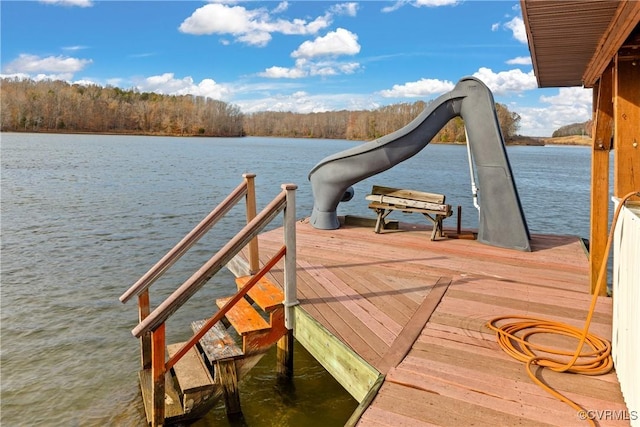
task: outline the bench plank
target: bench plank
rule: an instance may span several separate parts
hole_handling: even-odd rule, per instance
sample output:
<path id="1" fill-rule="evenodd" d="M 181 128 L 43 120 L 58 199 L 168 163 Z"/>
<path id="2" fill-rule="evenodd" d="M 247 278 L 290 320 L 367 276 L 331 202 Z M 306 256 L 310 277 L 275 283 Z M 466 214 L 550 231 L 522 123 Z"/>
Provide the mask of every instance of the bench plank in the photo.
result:
<path id="1" fill-rule="evenodd" d="M 401 189 L 374 185 L 371 193 L 375 195 L 381 195 L 407 199 L 429 202 L 439 204 L 444 204 L 445 200 L 445 196 L 441 194 L 431 193 L 405 189 Z"/>
<path id="2" fill-rule="evenodd" d="M 450 205 L 437 204 L 432 202 L 428 202 L 390 196 L 372 194 L 366 196 L 366 200 L 388 205 L 395 205 L 394 209 L 413 208 L 423 210 L 446 213 L 450 209 Z"/>
<path id="3" fill-rule="evenodd" d="M 372 189 L 372 194 L 366 195 L 366 200 L 370 200 L 369 208 L 374 210 L 378 214 L 374 231 L 378 234 L 384 227 L 385 218 L 394 210 L 400 210 L 406 213 L 421 213 L 434 224 L 431 239 L 435 241 L 437 237 L 443 237 L 443 231 L 442 220 L 452 215 L 451 205 L 444 204 L 445 197 L 444 195 L 379 186 L 374 185 Z"/>

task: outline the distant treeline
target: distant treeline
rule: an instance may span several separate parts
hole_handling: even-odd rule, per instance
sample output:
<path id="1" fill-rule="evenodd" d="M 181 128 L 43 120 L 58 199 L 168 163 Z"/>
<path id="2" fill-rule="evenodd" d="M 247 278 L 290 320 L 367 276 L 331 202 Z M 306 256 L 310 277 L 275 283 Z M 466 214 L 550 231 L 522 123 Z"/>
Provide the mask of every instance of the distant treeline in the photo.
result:
<path id="1" fill-rule="evenodd" d="M 581 123 L 576 123 L 560 127 L 555 131 L 553 132 L 552 137 L 563 137 L 576 135 L 585 136 L 592 136 L 592 121 L 591 120 Z"/>
<path id="2" fill-rule="evenodd" d="M 29 132 L 73 132 L 183 136 L 214 136 L 218 137 L 255 136 L 320 138 L 333 139 L 371 140 L 398 130 L 416 117 L 428 104 L 422 101 L 394 104 L 373 110 L 355 111 L 337 111 L 303 114 L 288 112 L 265 112 L 242 114 L 238 107 L 224 102 L 190 95 L 165 95 L 107 86 L 72 84 L 61 81 L 35 81 L 27 79 L 2 79 L 0 89 L 0 131 Z M 516 136 L 519 126 L 520 116 L 501 104 L 496 104 L 497 113 L 503 135 L 508 142 Z M 466 138 L 462 118 L 454 118 L 433 139 L 439 142 L 464 142 Z"/>
<path id="3" fill-rule="evenodd" d="M 220 101 L 187 95 L 172 96 L 94 85 L 71 84 L 61 81 L 39 81 L 12 79 L 1 79 L 1 114 L 0 131 L 119 133 L 174 135 L 238 136 L 242 134 L 242 124 L 243 116 L 239 108 Z"/>

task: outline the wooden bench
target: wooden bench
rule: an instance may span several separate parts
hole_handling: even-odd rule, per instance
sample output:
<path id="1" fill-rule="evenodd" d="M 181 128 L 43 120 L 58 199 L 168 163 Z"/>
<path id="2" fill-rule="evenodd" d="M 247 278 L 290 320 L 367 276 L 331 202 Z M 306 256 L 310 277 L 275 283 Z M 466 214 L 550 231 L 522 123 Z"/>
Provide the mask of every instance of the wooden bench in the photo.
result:
<path id="1" fill-rule="evenodd" d="M 431 240 L 435 240 L 439 237 L 444 237 L 443 233 L 442 220 L 452 215 L 451 205 L 445 204 L 445 195 L 429 193 L 412 190 L 401 189 L 379 186 L 374 185 L 370 194 L 366 196 L 366 200 L 370 200 L 369 208 L 375 210 L 377 214 L 377 219 L 374 232 L 379 233 L 384 227 L 384 220 L 392 211 L 397 210 L 408 213 L 421 213 L 433 223 L 433 228 Z"/>

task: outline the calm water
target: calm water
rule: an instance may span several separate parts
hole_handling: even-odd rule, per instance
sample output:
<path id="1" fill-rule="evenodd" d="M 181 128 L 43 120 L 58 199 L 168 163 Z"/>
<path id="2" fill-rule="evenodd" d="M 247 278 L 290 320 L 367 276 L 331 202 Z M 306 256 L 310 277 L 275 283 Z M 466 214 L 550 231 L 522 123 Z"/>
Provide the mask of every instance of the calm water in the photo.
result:
<path id="1" fill-rule="evenodd" d="M 231 139 L 72 135 L 1 134 L 1 424 L 8 426 L 61 425 L 68 426 L 145 425 L 137 380 L 139 360 L 137 343 L 130 332 L 137 322 L 136 302 L 121 304 L 117 298 L 241 182 L 243 172 L 255 172 L 259 210 L 279 192 L 282 182 L 298 183 L 297 208 L 299 218 L 309 216 L 313 204 L 307 173 L 321 158 L 353 146 L 353 141 L 253 138 Z M 582 147 L 509 147 L 508 153 L 531 232 L 566 234 L 588 237 L 590 149 Z M 245 426 L 342 426 L 357 404 L 299 345 L 295 355 L 295 378 L 293 387 L 281 389 L 274 378 L 275 355 L 268 354 L 241 385 Z M 339 214 L 369 215 L 364 198 L 373 183 L 443 193 L 450 204 L 463 206 L 463 226 L 477 227 L 477 214 L 472 205 L 466 147 L 433 144 L 414 157 L 391 170 L 355 185 L 356 197 L 339 208 Z M 242 227 L 245 210 L 239 206 L 202 241 L 151 288 L 152 305 L 167 296 Z M 189 321 L 210 316 L 215 297 L 230 294 L 234 286 L 232 275 L 224 269 L 202 289 L 199 298 L 177 312 L 166 327 L 169 343 L 189 337 Z M 195 425 L 230 425 L 221 406 Z M 398 218 L 411 221 L 418 217 Z"/>

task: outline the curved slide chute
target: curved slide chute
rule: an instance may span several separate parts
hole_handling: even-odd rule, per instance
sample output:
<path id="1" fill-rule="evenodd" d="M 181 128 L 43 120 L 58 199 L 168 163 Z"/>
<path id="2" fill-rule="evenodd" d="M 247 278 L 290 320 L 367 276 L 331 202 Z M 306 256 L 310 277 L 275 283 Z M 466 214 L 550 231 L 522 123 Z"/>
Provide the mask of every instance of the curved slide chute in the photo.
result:
<path id="1" fill-rule="evenodd" d="M 338 204 L 352 185 L 362 180 L 386 170 L 413 156 L 426 147 L 439 130 L 452 118 L 459 116 L 464 120 L 480 191 L 480 215 L 477 240 L 487 244 L 526 251 L 530 250 L 530 235 L 512 174 L 496 113 L 494 100 L 491 92 L 483 82 L 473 77 L 465 77 L 458 82 L 452 91 L 437 98 L 414 120 L 399 130 L 375 140 L 327 157 L 318 163 L 309 173 L 314 199 L 314 205 L 310 223 L 317 229 L 336 229 L 340 226 L 336 211 Z"/>

